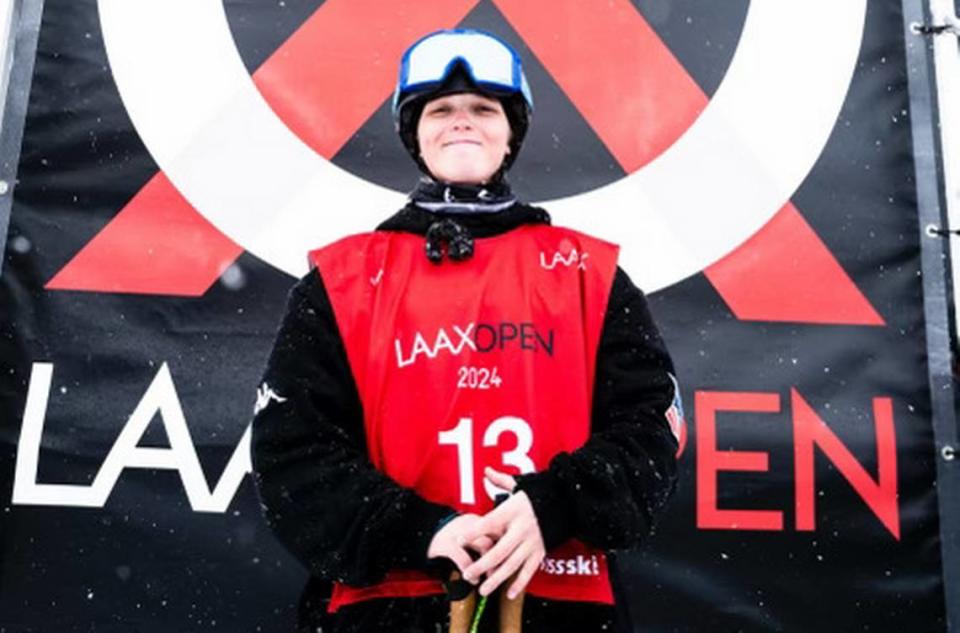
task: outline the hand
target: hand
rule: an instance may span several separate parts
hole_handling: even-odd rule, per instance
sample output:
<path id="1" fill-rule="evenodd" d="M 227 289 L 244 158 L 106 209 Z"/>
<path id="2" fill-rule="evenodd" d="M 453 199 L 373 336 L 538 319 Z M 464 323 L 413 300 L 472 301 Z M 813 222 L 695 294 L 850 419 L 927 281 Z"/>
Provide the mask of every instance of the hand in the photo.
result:
<path id="1" fill-rule="evenodd" d="M 463 570 L 464 578 L 473 583 L 485 574 L 486 578 L 479 588 L 480 595 L 488 595 L 519 570 L 516 579 L 508 590 L 508 598 L 513 599 L 523 591 L 535 573 L 546 553 L 539 525 L 531 503 L 524 491 L 515 494 L 475 522 L 465 534 L 465 542 L 476 542 L 485 537 L 496 542 L 481 557 Z M 510 476 L 488 467 L 484 474 L 493 484 L 511 491 L 515 489 L 515 480 Z"/>
<path id="2" fill-rule="evenodd" d="M 516 486 L 516 480 L 511 476 L 505 473 L 498 471 L 491 467 L 486 467 L 484 473 L 487 480 L 494 485 L 512 494 Z"/>
<path id="3" fill-rule="evenodd" d="M 467 549 L 483 554 L 493 546 L 493 541 L 489 537 L 483 536 L 467 540 L 464 535 L 472 532 L 481 517 L 475 514 L 463 514 L 452 519 L 436 532 L 429 545 L 427 554 L 428 558 L 434 558 L 445 557 L 451 560 L 463 574 L 465 570 L 473 560 Z"/>

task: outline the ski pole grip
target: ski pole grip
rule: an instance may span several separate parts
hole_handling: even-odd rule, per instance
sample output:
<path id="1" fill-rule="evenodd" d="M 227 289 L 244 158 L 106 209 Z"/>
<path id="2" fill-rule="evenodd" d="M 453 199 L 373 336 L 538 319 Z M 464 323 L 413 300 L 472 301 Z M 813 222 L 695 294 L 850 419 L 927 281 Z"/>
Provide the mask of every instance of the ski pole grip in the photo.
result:
<path id="1" fill-rule="evenodd" d="M 451 599 L 450 604 L 450 633 L 469 633 L 470 628 L 476 606 L 476 591 L 470 590 L 465 597 L 458 599 Z M 455 570 L 451 575 L 449 584 L 453 585 L 462 580 L 459 570 Z"/>

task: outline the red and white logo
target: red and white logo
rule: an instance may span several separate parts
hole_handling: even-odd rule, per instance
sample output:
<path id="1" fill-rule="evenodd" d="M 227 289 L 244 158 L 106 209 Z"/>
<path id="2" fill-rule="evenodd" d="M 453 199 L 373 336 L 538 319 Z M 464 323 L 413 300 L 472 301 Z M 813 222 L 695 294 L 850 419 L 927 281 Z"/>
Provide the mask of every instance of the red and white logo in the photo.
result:
<path id="1" fill-rule="evenodd" d="M 622 265 L 648 293 L 703 271 L 739 318 L 877 325 L 883 322 L 789 200 L 823 151 L 845 97 L 857 61 L 866 2 L 750 3 L 737 50 L 719 88 L 709 100 L 630 2 L 618 0 L 597 6 L 577 1 L 493 0 L 499 9 L 629 175 L 598 189 L 543 203 L 560 223 L 623 244 Z M 329 160 L 390 94 L 401 51 L 424 32 L 458 24 L 479 0 L 444 0 L 440 2 L 328 0 L 251 76 L 243 66 L 221 3 L 178 0 L 133 3 L 123 0 L 99 0 L 98 8 L 111 69 L 127 112 L 161 171 L 95 239 L 49 282 L 47 288 L 190 295 L 201 295 L 244 249 L 294 276 L 307 272 L 304 252 L 348 234 L 367 230 L 403 202 L 401 195 L 336 167 Z M 193 248 L 183 249 L 183 235 L 188 233 Z"/>

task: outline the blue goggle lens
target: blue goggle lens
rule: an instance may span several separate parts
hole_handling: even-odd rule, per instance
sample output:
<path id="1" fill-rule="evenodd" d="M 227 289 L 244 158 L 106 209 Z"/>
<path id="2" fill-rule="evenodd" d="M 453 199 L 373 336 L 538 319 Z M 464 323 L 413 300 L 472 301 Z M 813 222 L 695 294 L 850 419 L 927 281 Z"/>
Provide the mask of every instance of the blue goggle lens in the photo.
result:
<path id="1" fill-rule="evenodd" d="M 522 94 L 531 110 L 533 106 L 532 95 L 523 72 L 519 56 L 504 42 L 486 33 L 465 29 L 439 31 L 425 37 L 409 48 L 402 58 L 399 79 L 392 106 L 396 112 L 402 95 L 412 90 L 442 83 L 457 63 L 462 64 L 477 85 L 513 93 Z"/>

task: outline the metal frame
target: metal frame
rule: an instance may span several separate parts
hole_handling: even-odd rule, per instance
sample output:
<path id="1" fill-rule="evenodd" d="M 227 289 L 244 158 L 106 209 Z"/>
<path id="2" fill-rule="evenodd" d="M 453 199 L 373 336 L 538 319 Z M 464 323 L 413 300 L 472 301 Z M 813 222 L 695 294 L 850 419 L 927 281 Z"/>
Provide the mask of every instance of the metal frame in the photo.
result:
<path id="1" fill-rule="evenodd" d="M 9 78 L 9 71 L 12 60 L 12 54 L 13 48 L 11 44 L 12 40 L 11 36 L 13 32 L 12 25 L 14 4 L 13 0 L 0 0 L 0 61 L 2 61 L 0 77 L 0 121 L 2 121 L 2 116 L 7 86 Z"/>
<path id="2" fill-rule="evenodd" d="M 929 383 L 931 396 L 931 420 L 935 439 L 942 567 L 947 630 L 954 633 L 960 632 L 960 457 L 957 453 L 956 403 L 953 385 L 950 312 L 951 302 L 947 265 L 949 241 L 929 228 L 943 228 L 946 215 L 941 167 L 955 170 L 958 165 L 941 163 L 946 157 L 940 144 L 946 137 L 938 138 L 935 132 L 944 117 L 938 118 L 938 87 L 934 82 L 934 38 L 953 38 L 947 31 L 937 35 L 920 33 L 919 25 L 933 25 L 931 8 L 940 0 L 929 0 L 927 7 L 912 0 L 902 0 L 918 210 L 924 297 L 924 310 Z"/>
<path id="3" fill-rule="evenodd" d="M 939 114 L 940 146 L 942 157 L 945 214 L 946 222 L 940 233 L 951 244 L 951 274 L 952 288 L 960 288 L 960 234 L 951 232 L 960 229 L 960 20 L 956 15 L 953 0 L 929 0 L 929 10 L 927 24 L 937 33 L 931 35 L 934 64 L 937 106 Z M 960 340 L 960 332 L 956 316 L 953 321 L 954 342 Z M 955 315 L 960 313 L 958 295 L 953 292 L 953 310 Z"/>
<path id="4" fill-rule="evenodd" d="M 2 275 L 8 228 L 28 102 L 43 8 L 43 0 L 7 0 L 0 3 L 0 16 L 9 18 L 9 28 L 6 32 L 6 45 L 3 49 L 3 65 L 0 69 L 0 99 L 2 103 L 2 121 L 0 125 L 0 275 Z"/>

